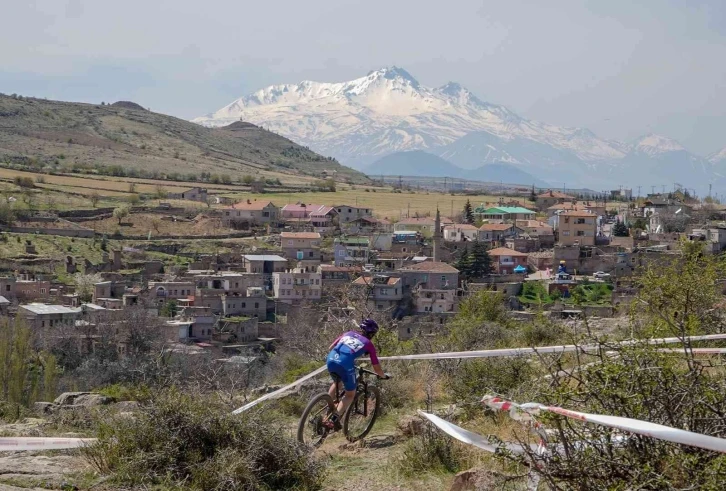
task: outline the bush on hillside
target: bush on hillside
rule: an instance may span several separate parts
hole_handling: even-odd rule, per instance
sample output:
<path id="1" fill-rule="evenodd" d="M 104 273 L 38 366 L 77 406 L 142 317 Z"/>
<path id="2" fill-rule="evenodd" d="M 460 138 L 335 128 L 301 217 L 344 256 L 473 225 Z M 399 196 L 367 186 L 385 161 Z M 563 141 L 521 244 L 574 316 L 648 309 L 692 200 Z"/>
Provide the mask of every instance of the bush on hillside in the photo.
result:
<path id="1" fill-rule="evenodd" d="M 239 416 L 231 415 L 228 407 L 216 404 L 210 399 L 185 395 L 171 389 L 162 393 L 154 400 L 141 407 L 134 418 L 118 417 L 102 423 L 97 444 L 83 449 L 84 456 L 100 472 L 110 474 L 115 484 L 120 486 L 178 488 L 199 490 L 282 489 L 312 490 L 321 488 L 325 473 L 324 466 L 309 449 L 291 438 L 280 424 L 249 415 Z"/>

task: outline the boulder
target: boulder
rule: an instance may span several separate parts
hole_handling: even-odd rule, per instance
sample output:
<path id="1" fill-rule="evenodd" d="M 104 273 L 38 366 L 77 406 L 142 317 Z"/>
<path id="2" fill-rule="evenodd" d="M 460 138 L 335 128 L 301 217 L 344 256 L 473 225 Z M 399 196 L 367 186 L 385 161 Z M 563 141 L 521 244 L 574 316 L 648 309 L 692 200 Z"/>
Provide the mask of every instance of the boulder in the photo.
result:
<path id="1" fill-rule="evenodd" d="M 56 407 L 57 407 L 55 403 L 49 402 L 35 402 L 33 405 L 33 409 L 36 414 L 41 415 L 47 415 L 53 412 Z"/>
<path id="2" fill-rule="evenodd" d="M 87 407 L 105 405 L 111 404 L 114 400 L 113 398 L 100 394 L 85 392 L 66 392 L 57 397 L 54 401 L 56 405 L 65 406 L 80 406 Z"/>
<path id="3" fill-rule="evenodd" d="M 405 416 L 397 422 L 397 427 L 400 432 L 403 436 L 410 437 L 423 433 L 424 423 L 423 419 L 419 416 Z"/>

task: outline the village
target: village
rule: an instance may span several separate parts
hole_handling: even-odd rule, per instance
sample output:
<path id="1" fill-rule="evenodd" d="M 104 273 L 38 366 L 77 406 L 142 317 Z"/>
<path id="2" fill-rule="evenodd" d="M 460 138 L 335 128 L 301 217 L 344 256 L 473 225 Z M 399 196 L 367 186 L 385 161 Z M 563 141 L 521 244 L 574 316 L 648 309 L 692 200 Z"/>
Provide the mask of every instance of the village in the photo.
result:
<path id="1" fill-rule="evenodd" d="M 246 363 L 272 350 L 284 334 L 287 319 L 303 309 L 316 311 L 320 318 L 332 315 L 369 316 L 391 322 L 401 340 L 440 333 L 457 313 L 462 298 L 483 290 L 498 296 L 513 314 L 523 318 L 541 313 L 562 318 L 586 316 L 606 320 L 625 315 L 638 290 L 631 277 L 639 270 L 676 252 L 680 240 L 703 241 L 708 252 L 719 253 L 726 245 L 726 211 L 720 205 L 698 201 L 678 192 L 635 199 L 628 190 L 588 199 L 553 190 L 532 190 L 529 196 L 501 197 L 494 203 L 469 203 L 449 217 L 438 210 L 429 216 L 412 216 L 395 221 L 376 215 L 376 209 L 345 204 L 278 203 L 255 197 L 232 203 L 223 201 L 204 212 L 229 229 L 262 244 L 244 252 L 195 254 L 182 263 L 172 264 L 145 256 L 132 247 L 105 248 L 106 235 L 101 236 L 101 262 L 68 254 L 62 268 L 67 276 L 93 279 L 91 286 L 59 281 L 59 275 L 24 266 L 43 263 L 31 237 L 24 245 L 24 262 L 5 262 L 6 273 L 0 278 L 0 310 L 3 315 L 16 316 L 35 329 L 68 327 L 85 352 L 92 352 L 98 336 L 93 327 L 101 317 L 139 307 L 159 318 L 168 350 L 196 354 L 207 352 L 224 361 Z M 43 215 L 7 226 L 3 241 L 14 241 L 11 235 L 91 237 L 101 235 L 75 221 L 58 230 L 59 217 Z M 206 189 L 193 188 L 172 198 L 206 203 L 209 199 Z M 365 311 L 345 312 L 346 301 L 356 299 Z M 173 213 L 173 206 L 160 202 L 156 211 L 163 214 Z M 127 347 L 120 337 L 117 348 L 121 356 Z"/>

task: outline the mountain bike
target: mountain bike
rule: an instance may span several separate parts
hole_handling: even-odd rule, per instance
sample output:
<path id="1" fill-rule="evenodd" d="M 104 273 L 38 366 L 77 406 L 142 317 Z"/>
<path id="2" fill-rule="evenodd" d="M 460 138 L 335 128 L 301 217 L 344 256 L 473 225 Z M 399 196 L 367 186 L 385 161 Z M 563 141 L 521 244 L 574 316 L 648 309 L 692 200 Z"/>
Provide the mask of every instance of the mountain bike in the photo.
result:
<path id="1" fill-rule="evenodd" d="M 378 376 L 374 372 L 358 366 L 358 381 L 355 395 L 353 400 L 342 419 L 342 426 L 343 432 L 349 442 L 355 442 L 365 437 L 371 430 L 380 412 L 381 398 L 379 389 L 366 380 L 368 375 Z M 334 432 L 323 424 L 333 415 L 345 391 L 341 389 L 337 394 L 335 400 L 326 392 L 314 395 L 301 415 L 298 427 L 298 440 L 302 443 L 316 447 L 322 444 L 329 434 Z"/>

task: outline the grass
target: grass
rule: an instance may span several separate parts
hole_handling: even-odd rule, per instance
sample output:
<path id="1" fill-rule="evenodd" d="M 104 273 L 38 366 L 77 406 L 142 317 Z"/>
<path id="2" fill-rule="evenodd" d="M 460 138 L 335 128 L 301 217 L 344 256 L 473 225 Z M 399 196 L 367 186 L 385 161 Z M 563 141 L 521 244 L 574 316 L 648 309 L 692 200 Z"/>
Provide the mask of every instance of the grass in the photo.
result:
<path id="1" fill-rule="evenodd" d="M 434 216 L 438 206 L 442 216 L 456 215 L 461 214 L 468 199 L 474 208 L 483 202 L 493 202 L 500 198 L 489 195 L 478 195 L 474 196 L 454 195 L 422 191 L 396 193 L 391 188 L 377 188 L 362 186 L 340 188 L 337 192 L 306 192 L 249 194 L 241 195 L 235 194 L 229 195 L 241 199 L 248 199 L 269 200 L 281 207 L 289 203 L 305 202 L 306 203 L 334 205 L 350 205 L 372 209 L 375 216 L 396 221 L 407 215 Z M 366 191 L 366 189 L 376 190 L 376 192 Z"/>

